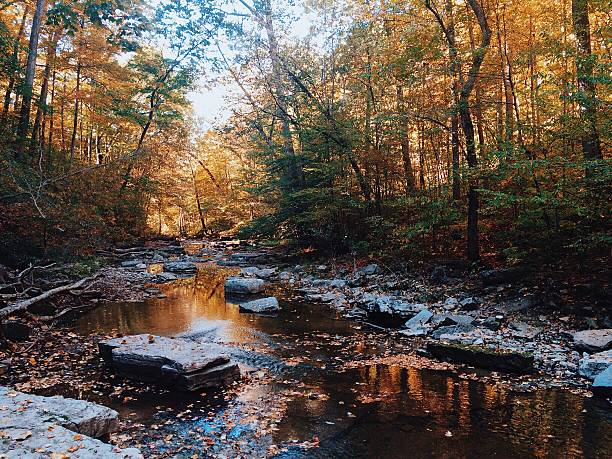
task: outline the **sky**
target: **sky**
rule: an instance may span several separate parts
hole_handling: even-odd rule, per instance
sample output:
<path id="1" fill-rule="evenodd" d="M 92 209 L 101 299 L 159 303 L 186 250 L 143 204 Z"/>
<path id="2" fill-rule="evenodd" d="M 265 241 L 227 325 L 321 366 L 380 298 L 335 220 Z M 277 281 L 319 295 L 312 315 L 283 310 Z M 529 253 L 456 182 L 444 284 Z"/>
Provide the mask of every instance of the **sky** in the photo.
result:
<path id="1" fill-rule="evenodd" d="M 202 83 L 199 89 L 190 93 L 187 98 L 192 102 L 195 115 L 204 129 L 208 129 L 216 122 L 221 122 L 227 119 L 231 115 L 226 98 L 232 91 L 234 85 L 225 85 L 220 83 L 206 89 Z M 291 7 L 295 16 L 298 20 L 284 31 L 281 24 L 277 24 L 278 32 L 279 37 L 292 38 L 303 38 L 308 34 L 315 19 L 314 12 L 306 12 L 301 2 L 295 2 L 300 4 Z M 287 0 L 279 0 L 278 3 L 283 5 L 284 8 L 289 8 Z M 244 11 L 237 0 L 234 2 L 238 11 Z M 226 47 L 221 44 L 222 49 Z"/>

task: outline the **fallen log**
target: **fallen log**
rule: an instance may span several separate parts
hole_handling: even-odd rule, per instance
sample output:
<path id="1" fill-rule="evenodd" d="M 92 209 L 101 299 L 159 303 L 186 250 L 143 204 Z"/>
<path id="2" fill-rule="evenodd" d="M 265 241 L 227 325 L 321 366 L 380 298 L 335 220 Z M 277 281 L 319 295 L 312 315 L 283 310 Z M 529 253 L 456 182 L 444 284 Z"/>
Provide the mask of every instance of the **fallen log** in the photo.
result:
<path id="1" fill-rule="evenodd" d="M 94 276 L 82 279 L 75 283 L 62 286 L 49 290 L 35 297 L 13 303 L 6 307 L 0 310 L 0 321 L 12 314 L 25 310 L 31 305 L 60 293 L 78 288 L 88 282 L 97 278 L 99 276 Z"/>

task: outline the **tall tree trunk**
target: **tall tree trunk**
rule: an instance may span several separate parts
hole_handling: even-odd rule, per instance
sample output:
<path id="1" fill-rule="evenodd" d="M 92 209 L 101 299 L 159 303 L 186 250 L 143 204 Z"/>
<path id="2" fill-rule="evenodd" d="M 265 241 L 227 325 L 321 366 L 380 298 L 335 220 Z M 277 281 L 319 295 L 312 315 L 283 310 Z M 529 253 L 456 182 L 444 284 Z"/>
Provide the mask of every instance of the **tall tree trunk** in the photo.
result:
<path id="1" fill-rule="evenodd" d="M 602 154 L 599 136 L 597 129 L 596 96 L 596 86 L 593 78 L 595 62 L 591 49 L 590 28 L 588 8 L 588 0 L 572 0 L 572 10 L 573 28 L 576 39 L 576 70 L 579 95 L 578 100 L 580 107 L 580 115 L 583 122 L 582 131 L 582 146 L 584 158 L 588 160 L 601 159 Z"/>
<path id="2" fill-rule="evenodd" d="M 397 104 L 399 116 L 399 131 L 401 146 L 401 151 L 404 173 L 405 186 L 406 192 L 412 192 L 415 188 L 415 181 L 410 154 L 410 146 L 408 134 L 408 119 L 405 105 L 404 94 L 404 88 L 399 83 L 397 86 Z"/>
<path id="3" fill-rule="evenodd" d="M 33 95 L 33 86 L 36 69 L 36 64 L 40 31 L 43 17 L 44 16 L 47 4 L 46 0 L 37 0 L 32 23 L 28 51 L 28 59 L 27 59 L 25 80 L 23 86 L 23 93 L 21 111 L 17 133 L 18 151 L 17 149 L 18 156 L 22 156 L 28 132 L 32 99 Z"/>
<path id="4" fill-rule="evenodd" d="M 11 72 L 5 94 L 2 115 L 5 119 L 9 110 L 12 92 L 14 88 L 18 73 L 17 69 L 19 62 L 19 53 L 21 42 L 25 34 L 25 25 L 30 9 L 30 5 L 26 3 L 23 15 L 20 23 L 20 27 L 18 33 L 13 49 L 13 53 L 11 57 L 11 62 L 15 67 L 14 71 Z"/>
<path id="5" fill-rule="evenodd" d="M 35 153 L 36 145 L 43 118 L 46 116 L 47 110 L 47 100 L 49 84 L 49 80 L 51 75 L 51 70 L 54 65 L 57 43 L 60 37 L 61 29 L 56 29 L 49 38 L 46 60 L 38 103 L 38 105 L 31 137 L 31 154 Z M 41 142 L 44 142 L 44 132 L 40 133 Z"/>
<path id="6" fill-rule="evenodd" d="M 74 161 L 76 140 L 78 128 L 80 98 L 79 94 L 80 90 L 81 72 L 82 68 L 80 58 L 77 62 L 76 75 L 75 99 L 73 117 L 73 122 L 70 146 L 70 162 L 69 167 L 71 167 Z"/>
<path id="7" fill-rule="evenodd" d="M 490 42 L 491 34 L 485 12 L 478 0 L 467 0 L 478 21 L 481 32 L 481 41 L 478 48 L 474 52 L 471 66 L 467 78 L 462 87 L 460 92 L 459 109 L 462 126 L 466 140 L 466 155 L 469 168 L 474 172 L 478 165 L 475 142 L 474 128 L 471 116 L 469 98 L 473 89 Z M 469 261 L 477 261 L 480 257 L 479 232 L 478 226 L 479 210 L 478 182 L 476 178 L 471 177 L 469 183 L 468 206 L 467 239 L 467 253 Z"/>

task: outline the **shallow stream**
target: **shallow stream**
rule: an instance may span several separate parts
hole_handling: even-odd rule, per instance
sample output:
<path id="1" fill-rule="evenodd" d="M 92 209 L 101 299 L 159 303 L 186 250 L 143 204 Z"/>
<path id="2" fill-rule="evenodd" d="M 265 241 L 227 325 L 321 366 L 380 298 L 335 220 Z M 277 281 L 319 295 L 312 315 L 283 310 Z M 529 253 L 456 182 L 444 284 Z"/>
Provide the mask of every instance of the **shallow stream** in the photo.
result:
<path id="1" fill-rule="evenodd" d="M 161 452 L 182 442 L 178 457 L 206 456 L 197 443 L 201 432 L 221 440 L 207 446 L 207 452 L 234 458 L 239 450 L 244 457 L 260 456 L 273 450 L 280 457 L 464 458 L 479 457 L 517 458 L 522 457 L 612 457 L 612 412 L 606 401 L 583 397 L 564 390 L 540 390 L 529 393 L 515 393 L 500 386 L 484 384 L 449 372 L 379 364 L 347 369 L 347 362 L 398 351 L 400 345 L 389 335 L 363 329 L 357 324 L 338 317 L 326 307 L 281 301 L 282 311 L 272 317 L 240 313 L 236 299 L 225 300 L 221 281 L 208 273 L 202 273 L 195 278 L 163 288 L 166 298 L 139 303 L 110 304 L 96 309 L 77 320 L 73 329 L 82 334 L 119 332 L 125 334 L 147 333 L 168 336 L 184 334 L 203 340 L 226 343 L 231 355 L 245 370 L 266 372 L 271 377 L 266 384 L 248 384 L 240 394 L 240 405 L 220 396 L 198 395 L 189 397 L 177 395 L 162 399 L 144 395 L 115 407 L 146 426 L 164 424 L 165 441 L 155 439 L 155 452 Z M 257 431 L 255 418 L 274 413 L 278 418 L 263 431 Z M 317 448 L 299 447 L 304 440 L 319 443 Z M 229 420 L 231 428 L 221 435 L 221 426 Z M 249 411 L 250 403 L 262 405 L 259 410 Z M 189 416 L 175 416 L 188 408 Z"/>

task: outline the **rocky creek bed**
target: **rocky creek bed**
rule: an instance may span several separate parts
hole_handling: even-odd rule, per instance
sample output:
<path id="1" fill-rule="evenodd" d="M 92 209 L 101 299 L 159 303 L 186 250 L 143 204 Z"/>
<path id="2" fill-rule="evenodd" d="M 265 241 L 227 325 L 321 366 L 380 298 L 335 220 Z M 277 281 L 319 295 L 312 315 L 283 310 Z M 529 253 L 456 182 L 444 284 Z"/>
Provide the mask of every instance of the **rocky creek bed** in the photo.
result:
<path id="1" fill-rule="evenodd" d="M 241 247 L 237 242 L 157 244 L 105 253 L 113 262 L 101 271 L 94 298 L 79 297 L 83 307 L 67 322 L 44 324 L 17 320 L 35 331 L 5 355 L 6 372 L 0 382 L 22 392 L 66 396 L 98 402 L 119 412 L 120 428 L 108 438 L 115 447 L 136 447 L 147 457 L 269 457 L 400 457 L 407 447 L 426 456 L 465 457 L 480 453 L 508 457 L 558 456 L 575 457 L 608 457 L 612 451 L 611 411 L 604 384 L 594 398 L 591 382 L 608 370 L 610 342 L 605 315 L 590 317 L 550 312 L 539 291 L 525 288 L 519 271 L 487 271 L 475 276 L 460 276 L 449 266 L 412 272 L 373 263 L 356 266 L 321 263 L 300 266 L 282 259 L 274 251 Z M 241 368 L 242 380 L 219 389 L 185 393 L 151 383 L 131 381 L 109 371 L 99 356 L 97 344 L 104 339 L 139 333 L 172 336 L 221 347 Z M 497 361 L 510 353 L 522 365 L 514 374 L 503 366 L 492 372 L 473 367 L 476 361 L 460 353 L 489 348 Z"/>

